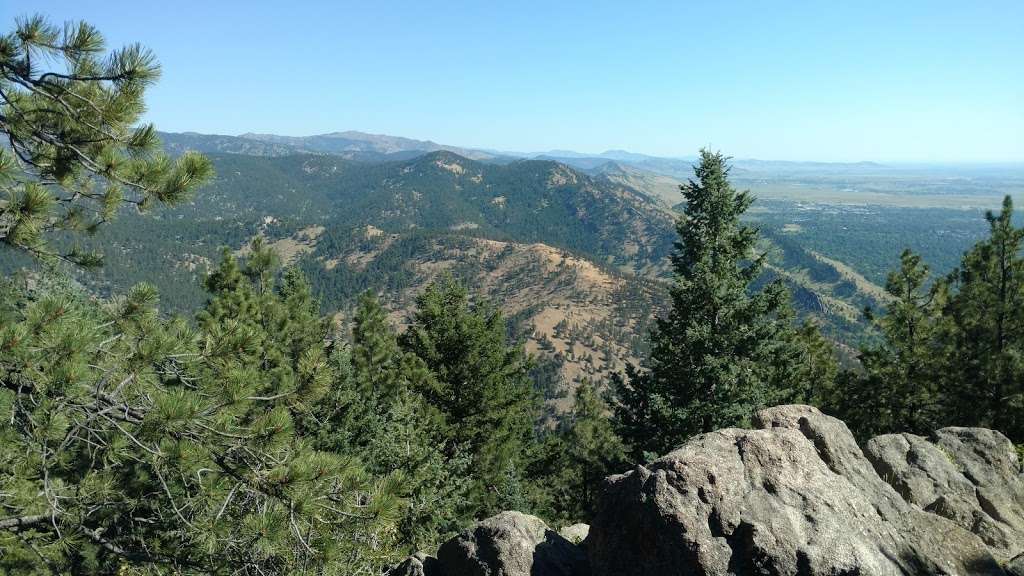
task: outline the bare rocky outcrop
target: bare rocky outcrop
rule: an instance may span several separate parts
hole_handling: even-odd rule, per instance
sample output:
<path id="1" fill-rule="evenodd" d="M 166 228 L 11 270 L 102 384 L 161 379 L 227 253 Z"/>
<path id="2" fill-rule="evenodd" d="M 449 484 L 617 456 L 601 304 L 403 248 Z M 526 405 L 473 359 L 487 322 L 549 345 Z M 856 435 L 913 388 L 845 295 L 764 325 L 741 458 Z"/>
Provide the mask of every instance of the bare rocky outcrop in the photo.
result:
<path id="1" fill-rule="evenodd" d="M 569 541 L 575 544 L 582 544 L 586 539 L 589 533 L 589 525 L 582 523 L 578 523 L 569 526 L 563 527 L 559 532 L 560 535 Z"/>
<path id="2" fill-rule="evenodd" d="M 999 560 L 1005 562 L 1024 552 L 1024 479 L 1016 451 L 1008 439 L 997 431 L 979 428 L 945 428 L 937 431 L 929 438 L 908 434 L 890 434 L 873 438 L 866 444 L 865 452 L 880 477 L 890 484 L 905 500 L 923 509 L 946 518 L 979 536 Z"/>
<path id="3" fill-rule="evenodd" d="M 844 423 L 807 406 L 783 406 L 764 410 L 756 416 L 757 430 L 726 429 L 696 437 L 651 465 L 606 479 L 587 545 L 595 576 L 634 576 L 783 574 L 807 575 L 1005 574 L 997 560 L 978 537 L 948 519 L 925 511 L 908 502 L 878 476 Z"/>
<path id="4" fill-rule="evenodd" d="M 443 544 L 438 551 L 438 559 L 422 553 L 411 556 L 387 572 L 387 576 L 589 576 L 590 572 L 587 558 L 581 543 L 586 539 L 589 526 L 585 524 L 575 524 L 564 528 L 557 533 L 548 528 L 540 518 L 509 510 L 480 522 L 470 529 Z"/>
<path id="5" fill-rule="evenodd" d="M 1005 567 L 1007 576 L 1024 576 L 1024 552 L 1009 561 Z"/>
<path id="6" fill-rule="evenodd" d="M 387 576 L 442 576 L 443 572 L 437 559 L 424 553 L 417 553 L 405 559 L 398 565 L 387 572 Z"/>
<path id="7" fill-rule="evenodd" d="M 518 512 L 504 512 L 478 523 L 470 529 L 442 545 L 437 553 L 441 572 L 444 576 L 587 576 L 589 572 L 586 556 L 582 549 L 546 526 L 539 518 Z"/>
<path id="8" fill-rule="evenodd" d="M 756 429 L 726 429 L 692 438 L 676 450 L 651 464 L 605 479 L 592 525 L 575 524 L 555 533 L 538 518 L 517 512 L 504 512 L 479 523 L 441 546 L 435 558 L 418 553 L 388 573 L 392 576 L 699 576 L 734 575 L 847 576 L 930 575 L 1024 576 L 1024 477 L 1015 447 L 1000 433 L 978 428 L 943 428 L 927 438 L 902 433 L 875 437 L 862 450 L 844 423 L 811 407 L 793 405 L 762 410 L 754 419 Z"/>

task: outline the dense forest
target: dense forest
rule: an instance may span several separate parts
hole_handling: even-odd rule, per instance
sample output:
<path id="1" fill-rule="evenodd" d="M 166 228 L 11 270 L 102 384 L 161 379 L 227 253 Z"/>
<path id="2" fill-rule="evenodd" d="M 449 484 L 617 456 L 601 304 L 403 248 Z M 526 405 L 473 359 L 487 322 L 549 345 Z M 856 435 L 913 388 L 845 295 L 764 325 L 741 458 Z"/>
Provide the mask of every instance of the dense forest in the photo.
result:
<path id="1" fill-rule="evenodd" d="M 0 254 L 9 266 L 0 294 L 0 572 L 16 574 L 377 574 L 409 553 L 433 546 L 473 521 L 503 510 L 529 511 L 558 526 L 589 519 L 601 478 L 664 454 L 692 436 L 724 427 L 748 425 L 755 410 L 780 403 L 807 403 L 844 419 L 860 439 L 890 431 L 927 432 L 946 425 L 991 427 L 1024 444 L 1024 229 L 1015 226 L 1011 199 L 980 222 L 986 233 L 956 259 L 951 274 L 933 275 L 922 256 L 907 249 L 886 277 L 883 294 L 869 298 L 834 266 L 799 247 L 783 232 L 761 233 L 751 194 L 734 188 L 727 156 L 703 149 L 682 192 L 681 214 L 675 215 L 619 186 L 550 161 L 484 164 L 444 151 L 369 165 L 329 155 L 208 156 L 186 149 L 166 151 L 152 125 L 140 124 L 146 90 L 160 75 L 154 55 L 138 45 L 108 52 L 100 32 L 83 22 L 59 27 L 33 16 L 0 38 L 0 168 Z M 498 269 L 517 242 L 557 244 L 561 263 L 574 253 L 607 255 L 592 271 L 633 286 L 613 291 L 624 323 L 599 332 L 631 341 L 615 348 L 593 329 L 560 320 L 552 333 L 591 344 L 611 369 L 582 378 L 557 414 L 548 410 L 550 369 L 528 352 L 501 304 L 474 291 L 472 269 L 447 269 L 417 293 L 397 325 L 379 295 L 413 283 L 399 265 L 435 253 L 439 236 L 446 250 L 469 251 L 485 240 L 498 254 L 484 263 Z M 821 318 L 809 314 L 801 278 L 864 314 L 823 330 Z M 287 254 L 264 232 L 271 205 L 280 217 L 278 240 L 319 224 L 316 249 Z M 356 249 L 385 255 L 371 281 L 346 266 L 326 266 L 323 255 Z M 169 263 L 154 246 L 200 237 L 207 243 L 193 254 L 210 262 L 202 270 Z M 515 265 L 524 283 L 544 276 L 549 291 L 576 278 L 539 265 Z M 835 339 L 856 322 L 870 335 L 841 363 Z M 111 267 L 135 285 L 81 280 L 81 270 Z M 243 188 L 252 203 L 239 202 L 232 181 L 245 173 L 265 186 Z M 352 302 L 344 319 L 327 313 L 324 299 Z M 412 228 L 455 229 L 469 220 L 478 224 L 464 237 Z M 664 311 L 636 304 L 661 292 Z M 495 196 L 511 180 L 519 196 Z M 150 259 L 126 256 L 148 244 Z M 610 355 L 630 354 L 618 370 Z M 155 286 L 171 286 L 170 304 Z"/>

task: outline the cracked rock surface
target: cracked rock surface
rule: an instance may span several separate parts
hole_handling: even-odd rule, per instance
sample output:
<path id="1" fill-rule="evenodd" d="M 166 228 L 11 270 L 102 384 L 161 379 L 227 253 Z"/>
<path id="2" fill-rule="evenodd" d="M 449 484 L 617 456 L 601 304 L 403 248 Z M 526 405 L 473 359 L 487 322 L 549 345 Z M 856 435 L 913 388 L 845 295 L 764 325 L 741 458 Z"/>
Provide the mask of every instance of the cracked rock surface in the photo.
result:
<path id="1" fill-rule="evenodd" d="M 853 574 L 874 575 L 938 574 L 1002 575 L 1006 573 L 986 543 L 956 520 L 926 511 L 906 499 L 877 473 L 844 423 L 807 406 L 781 406 L 761 411 L 756 418 L 757 430 L 726 429 L 695 437 L 649 466 L 606 478 L 586 544 L 595 576 L 771 574 L 804 576 Z M 965 459 L 964 468 L 978 467 L 975 479 L 988 464 Z M 960 438 L 966 454 L 972 444 L 950 432 L 949 446 Z"/>
<path id="2" fill-rule="evenodd" d="M 892 434 L 875 437 L 866 444 L 865 452 L 880 477 L 890 484 L 905 500 L 923 509 L 946 518 L 979 536 L 1002 563 L 1024 553 L 1024 480 L 1016 451 L 1010 441 L 999 432 L 981 428 L 942 428 L 927 438 L 910 434 Z"/>
<path id="3" fill-rule="evenodd" d="M 589 572 L 586 556 L 583 549 L 547 527 L 539 518 L 518 512 L 503 512 L 476 524 L 476 526 L 443 544 L 438 551 L 439 574 L 446 576 L 586 576 Z"/>

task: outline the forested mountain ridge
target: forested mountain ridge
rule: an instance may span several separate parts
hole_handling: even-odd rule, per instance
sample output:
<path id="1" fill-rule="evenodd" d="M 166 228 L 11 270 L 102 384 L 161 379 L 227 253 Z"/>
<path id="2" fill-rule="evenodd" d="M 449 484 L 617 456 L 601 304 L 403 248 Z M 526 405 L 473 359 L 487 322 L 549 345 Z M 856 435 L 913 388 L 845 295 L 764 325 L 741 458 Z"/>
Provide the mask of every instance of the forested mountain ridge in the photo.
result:
<path id="1" fill-rule="evenodd" d="M 351 246 L 342 252 L 319 250 L 317 235 L 302 242 L 302 234 L 279 242 L 275 248 L 295 254 L 295 260 L 328 301 L 338 303 L 337 319 L 350 320 L 354 303 L 362 290 L 372 289 L 380 293 L 395 325 L 406 325 L 417 297 L 427 286 L 449 274 L 467 286 L 472 286 L 477 297 L 500 305 L 514 339 L 524 342 L 526 350 L 538 359 L 533 380 L 553 411 L 563 412 L 570 407 L 571 391 L 584 379 L 599 382 L 622 370 L 628 362 L 637 363 L 647 350 L 644 339 L 654 314 L 664 305 L 666 289 L 662 281 L 601 266 L 581 256 L 538 243 L 528 244 L 492 240 L 458 234 L 419 232 L 391 235 L 371 226 L 353 231 Z"/>
<path id="2" fill-rule="evenodd" d="M 283 136 L 271 134 L 246 133 L 238 136 L 244 139 L 288 145 L 300 150 L 341 155 L 356 153 L 374 153 L 384 155 L 395 155 L 405 153 L 422 153 L 438 151 L 450 151 L 465 157 L 475 159 L 492 159 L 499 156 L 495 154 L 476 149 L 444 145 L 434 142 L 381 134 L 371 134 L 358 131 L 350 130 L 302 137 Z"/>
<path id="3" fill-rule="evenodd" d="M 153 218 L 142 219 L 130 214 L 115 224 L 100 231 L 93 241 L 110 244 L 106 266 L 85 282 L 114 289 L 149 278 L 163 289 L 165 305 L 178 310 L 194 308 L 204 298 L 199 284 L 206 262 L 216 260 L 220 245 L 238 250 L 259 233 L 274 241 L 288 239 L 296 246 L 303 245 L 301 264 L 323 296 L 328 312 L 351 306 L 358 291 L 372 288 L 386 294 L 401 284 L 424 285 L 418 268 L 429 268 L 430 251 L 396 257 L 404 246 L 417 245 L 413 233 L 486 238 L 519 245 L 543 244 L 590 261 L 610 272 L 619 270 L 653 279 L 662 275 L 675 238 L 674 215 L 667 207 L 671 178 L 655 178 L 662 200 L 647 185 L 652 175 L 628 168 L 591 175 L 550 160 L 523 160 L 502 164 L 474 161 L 446 151 L 431 152 L 408 159 L 382 162 L 353 160 L 334 155 L 293 153 L 283 144 L 264 149 L 234 148 L 235 152 L 209 153 L 218 176 L 187 205 L 159 211 Z M 855 311 L 873 302 L 844 280 L 831 265 L 814 258 L 797 242 L 783 234 L 766 246 L 797 296 L 799 307 L 848 332 L 858 319 Z M 405 240 L 382 252 L 374 265 L 360 271 L 345 265 L 327 268 L 323 262 L 344 261 L 370 241 L 360 236 L 367 225 Z M 244 138 L 173 135 L 167 147 L 174 152 L 189 149 L 198 142 L 206 150 L 250 143 Z M 302 230 L 322 227 L 314 245 Z M 144 232 L 149 240 L 145 251 L 137 249 L 137 239 Z"/>
<path id="4" fill-rule="evenodd" d="M 107 246 L 104 268 L 79 275 L 84 284 L 112 294 L 142 280 L 155 282 L 168 311 L 194 310 L 205 298 L 200 282 L 222 245 L 240 251 L 254 236 L 263 236 L 308 275 L 327 313 L 350 311 L 361 291 L 376 290 L 393 310 L 406 308 L 414 295 L 436 277 L 439 262 L 450 262 L 455 274 L 472 286 L 488 286 L 498 262 L 529 261 L 512 286 L 539 300 L 550 296 L 551 304 L 524 308 L 497 291 L 483 288 L 480 295 L 499 301 L 513 322 L 512 331 L 544 360 L 542 369 L 572 381 L 584 376 L 604 375 L 638 356 L 647 326 L 665 302 L 661 279 L 675 238 L 674 214 L 667 208 L 674 180 L 616 164 L 592 175 L 550 160 L 520 160 L 503 164 L 475 161 L 447 151 L 428 152 L 409 159 L 385 161 L 353 160 L 338 155 L 297 153 L 289 144 L 209 135 L 165 134 L 165 147 L 174 154 L 190 149 L 206 150 L 216 169 L 216 178 L 188 204 L 159 211 L 148 219 L 129 214 L 85 242 Z M 818 317 L 833 336 L 853 344 L 860 327 L 859 309 L 878 303 L 829 264 L 815 257 L 787 235 L 768 235 L 763 248 L 772 254 L 769 275 L 785 278 L 802 313 Z M 540 273 L 540 251 L 582 263 L 600 273 L 601 281 L 586 287 L 597 276 L 568 274 L 568 268 Z M 616 295 L 610 307 L 607 286 L 640 282 L 650 287 Z M 466 250 L 480 257 L 460 261 L 457 255 Z M 496 241 L 505 246 L 500 252 L 485 248 Z M 610 362 L 604 352 L 609 345 L 616 353 Z M 147 237 L 145 250 L 137 242 L 141 236 Z M 558 293 L 544 292 L 554 284 Z"/>
<path id="5" fill-rule="evenodd" d="M 502 165 L 480 163 L 446 152 L 437 152 L 400 162 L 366 163 L 328 155 L 252 156 L 237 154 L 211 154 L 218 176 L 189 204 L 161 211 L 145 221 L 131 214 L 86 242 L 111 242 L 120 248 L 107 251 L 107 266 L 99 275 L 114 285 L 141 278 L 146 269 L 164 269 L 154 261 L 175 263 L 184 252 L 211 259 L 221 245 L 237 249 L 263 230 L 274 239 L 285 238 L 309 226 L 323 226 L 327 232 L 319 243 L 321 251 L 343 248 L 351 230 L 371 225 L 392 234 L 422 230 L 455 233 L 523 243 L 542 243 L 581 254 L 609 266 L 652 271 L 663 265 L 672 245 L 672 216 L 664 208 L 632 189 L 606 183 L 559 164 L 541 161 L 525 161 Z M 177 279 L 155 270 L 174 286 L 173 292 L 187 292 L 192 279 Z M 143 227 L 150 242 L 144 253 L 133 248 Z M 170 294 L 170 305 L 188 305 L 189 298 L 179 299 Z"/>
<path id="6" fill-rule="evenodd" d="M 437 230 L 476 230 L 480 233 L 525 242 L 542 242 L 599 256 L 613 264 L 638 269 L 661 262 L 671 248 L 672 213 L 632 187 L 594 177 L 553 161 L 522 160 L 503 165 L 477 162 L 447 151 L 430 152 L 411 159 L 386 162 L 353 161 L 334 155 L 280 155 L 272 149 L 268 156 L 237 153 L 209 154 L 219 169 L 217 178 L 190 206 L 197 211 L 207 210 L 223 218 L 273 217 L 279 220 L 300 219 L 316 224 L 328 220 L 336 227 L 370 224 L 392 232 L 414 228 Z"/>

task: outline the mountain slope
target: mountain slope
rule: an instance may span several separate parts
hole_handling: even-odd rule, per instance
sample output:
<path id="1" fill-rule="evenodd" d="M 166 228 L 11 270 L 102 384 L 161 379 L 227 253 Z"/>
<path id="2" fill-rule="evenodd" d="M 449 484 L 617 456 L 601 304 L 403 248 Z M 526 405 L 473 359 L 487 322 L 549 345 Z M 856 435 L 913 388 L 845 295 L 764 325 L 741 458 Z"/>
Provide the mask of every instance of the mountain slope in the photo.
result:
<path id="1" fill-rule="evenodd" d="M 218 176 L 192 203 L 143 217 L 130 213 L 99 232 L 93 241 L 104 249 L 108 264 L 96 273 L 80 274 L 81 281 L 99 292 L 122 292 L 135 282 L 151 281 L 160 288 L 165 311 L 193 309 L 204 301 L 201 280 L 223 246 L 239 252 L 255 236 L 262 236 L 308 274 L 328 313 L 349 310 L 359 293 L 369 289 L 382 293 L 395 310 L 408 309 L 416 292 L 444 269 L 453 272 L 478 293 L 502 305 L 514 329 L 543 360 L 541 381 L 574 380 L 586 376 L 600 380 L 627 362 L 643 357 L 643 343 L 651 320 L 665 302 L 665 273 L 676 236 L 674 215 L 658 197 L 676 193 L 677 182 L 615 163 L 589 174 L 554 161 L 522 160 L 502 164 L 475 161 L 447 151 L 434 151 L 408 159 L 383 162 L 354 161 L 332 154 L 297 154 L 290 144 L 227 137 L 181 135 L 169 145 L 187 147 L 197 143 L 221 150 L 210 154 Z M 859 310 L 876 300 L 876 290 L 839 269 L 842 265 L 810 252 L 789 236 L 768 230 L 764 247 L 772 251 L 772 276 L 786 280 L 802 313 L 821 318 L 828 332 L 843 340 L 856 332 Z M 9 270 L 14 260 L 0 263 Z"/>
<path id="2" fill-rule="evenodd" d="M 521 161 L 503 165 L 478 162 L 441 150 L 406 161 L 368 164 L 349 161 L 333 156 L 296 156 L 273 158 L 214 156 L 219 176 L 196 203 L 197 209 L 216 210 L 235 219 L 268 217 L 342 229 L 370 224 L 390 233 L 412 229 L 463 231 L 470 234 L 527 243 L 539 242 L 585 254 L 602 262 L 635 270 L 653 269 L 662 266 L 674 242 L 671 214 L 644 194 L 606 179 L 592 177 L 555 162 Z"/>
<path id="3" fill-rule="evenodd" d="M 417 154 L 438 151 L 449 151 L 468 158 L 481 160 L 495 158 L 494 154 L 473 149 L 442 145 L 432 141 L 426 141 L 394 136 L 367 133 L 356 131 L 345 131 L 302 137 L 297 137 L 250 133 L 242 134 L 240 138 L 256 141 L 289 146 L 298 150 L 343 155 L 355 153 L 373 153 L 385 156 L 403 155 L 407 158 Z"/>
<path id="4" fill-rule="evenodd" d="M 683 180 L 640 169 L 615 161 L 609 161 L 593 169 L 591 173 L 607 179 L 620 185 L 638 190 L 661 202 L 667 207 L 674 207 L 682 201 L 682 194 L 680 188 Z"/>
<path id="5" fill-rule="evenodd" d="M 540 362 L 535 376 L 555 409 L 566 409 L 566 392 L 584 377 L 601 382 L 630 362 L 638 362 L 645 354 L 646 338 L 653 316 L 665 300 L 665 282 L 624 273 L 597 264 L 580 256 L 540 243 L 505 242 L 450 233 L 411 232 L 391 234 L 371 226 L 351 231 L 345 245 L 321 243 L 322 233 L 291 238 L 285 247 L 304 246 L 291 252 L 326 302 L 346 318 L 360 293 L 369 289 L 381 294 L 397 325 L 403 323 L 414 306 L 415 297 L 431 282 L 448 272 L 472 288 L 475 297 L 497 303 L 510 321 L 510 330 Z"/>
<path id="6" fill-rule="evenodd" d="M 528 244 L 541 243 L 579 255 L 605 266 L 652 274 L 664 269 L 674 238 L 672 215 L 638 190 L 587 175 L 555 162 L 519 161 L 503 165 L 477 162 L 442 150 L 404 161 L 365 163 L 328 155 L 253 156 L 227 153 L 210 153 L 218 175 L 191 203 L 170 209 L 161 209 L 144 218 L 130 212 L 82 244 L 104 248 L 107 266 L 83 280 L 103 291 L 124 289 L 132 283 L 150 279 L 163 288 L 165 306 L 173 310 L 196 307 L 204 298 L 198 285 L 199 269 L 181 268 L 178 260 L 187 253 L 192 263 L 217 259 L 220 245 L 237 249 L 259 232 L 273 239 L 286 238 L 315 225 L 326 230 L 319 242 L 324 249 L 343 250 L 351 230 L 371 225 L 387 233 L 433 231 Z"/>

